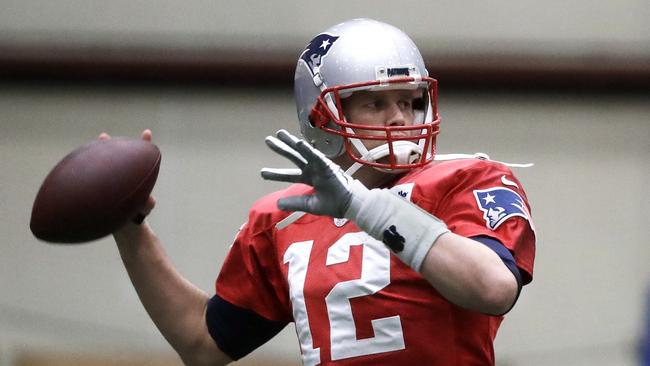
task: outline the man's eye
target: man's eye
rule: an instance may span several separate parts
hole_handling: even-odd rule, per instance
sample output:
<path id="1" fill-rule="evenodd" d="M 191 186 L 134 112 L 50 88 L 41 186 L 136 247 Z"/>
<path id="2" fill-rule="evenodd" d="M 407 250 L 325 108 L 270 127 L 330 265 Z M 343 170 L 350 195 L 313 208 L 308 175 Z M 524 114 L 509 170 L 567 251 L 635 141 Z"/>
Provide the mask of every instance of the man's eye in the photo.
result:
<path id="1" fill-rule="evenodd" d="M 416 98 L 412 100 L 412 106 L 414 110 L 424 110 L 425 106 L 425 99 L 423 98 Z"/>
<path id="2" fill-rule="evenodd" d="M 382 102 L 384 101 L 379 100 L 375 100 L 368 103 L 368 107 L 375 109 L 379 109 L 383 108 L 385 103 Z"/>

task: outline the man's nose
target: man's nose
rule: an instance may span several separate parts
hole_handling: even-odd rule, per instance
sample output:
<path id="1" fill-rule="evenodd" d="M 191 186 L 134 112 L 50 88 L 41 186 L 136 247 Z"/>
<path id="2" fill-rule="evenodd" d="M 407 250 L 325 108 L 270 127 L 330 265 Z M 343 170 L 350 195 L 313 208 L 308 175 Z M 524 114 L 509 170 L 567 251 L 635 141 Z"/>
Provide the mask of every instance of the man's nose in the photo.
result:
<path id="1" fill-rule="evenodd" d="M 405 111 L 403 111 L 397 103 L 392 103 L 389 108 L 388 113 L 386 124 L 388 126 L 402 126 L 406 125 L 406 120 Z"/>

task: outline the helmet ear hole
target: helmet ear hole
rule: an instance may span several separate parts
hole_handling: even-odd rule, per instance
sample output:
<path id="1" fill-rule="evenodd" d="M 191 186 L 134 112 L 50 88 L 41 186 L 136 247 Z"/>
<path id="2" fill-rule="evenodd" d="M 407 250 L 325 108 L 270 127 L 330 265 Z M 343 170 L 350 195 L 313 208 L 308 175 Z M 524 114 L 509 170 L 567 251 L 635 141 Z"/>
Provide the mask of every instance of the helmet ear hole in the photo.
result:
<path id="1" fill-rule="evenodd" d="M 325 125 L 330 121 L 330 117 L 322 109 L 318 103 L 312 108 L 312 109 L 308 116 L 308 121 L 311 127 L 314 128 L 318 127 L 319 128 Z"/>
<path id="2" fill-rule="evenodd" d="M 313 113 L 310 113 L 308 117 L 308 122 L 310 126 L 310 127 L 315 128 L 316 126 L 316 125 L 313 120 Z"/>

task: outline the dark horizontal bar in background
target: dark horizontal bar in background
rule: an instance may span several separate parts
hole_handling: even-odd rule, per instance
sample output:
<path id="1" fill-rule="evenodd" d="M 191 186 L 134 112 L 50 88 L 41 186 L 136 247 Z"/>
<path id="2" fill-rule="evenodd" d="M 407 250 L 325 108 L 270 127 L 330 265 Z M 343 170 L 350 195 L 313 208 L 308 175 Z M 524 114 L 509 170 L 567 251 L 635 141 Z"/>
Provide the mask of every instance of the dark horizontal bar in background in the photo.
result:
<path id="1" fill-rule="evenodd" d="M 21 45 L 0 43 L 0 81 L 37 81 L 41 80 L 87 82 L 99 81 L 139 83 L 145 82 L 184 83 L 213 85 L 270 86 L 288 87 L 292 85 L 297 53 L 247 50 L 207 49 L 171 49 L 139 47 L 82 46 L 60 45 Z M 425 56 L 430 74 L 439 80 L 441 85 L 448 88 L 545 89 L 580 89 L 606 91 L 650 90 L 650 58 L 618 57 L 592 55 L 586 56 L 547 56 L 516 54 L 478 54 Z"/>

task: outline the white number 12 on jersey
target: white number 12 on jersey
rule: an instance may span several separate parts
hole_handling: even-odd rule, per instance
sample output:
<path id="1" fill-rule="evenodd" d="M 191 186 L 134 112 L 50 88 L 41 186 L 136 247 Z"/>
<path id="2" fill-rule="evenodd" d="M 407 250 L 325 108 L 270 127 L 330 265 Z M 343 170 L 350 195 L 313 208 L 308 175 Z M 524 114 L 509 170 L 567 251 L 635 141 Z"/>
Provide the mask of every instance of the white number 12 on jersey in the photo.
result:
<path id="1" fill-rule="evenodd" d="M 376 319 L 371 322 L 375 337 L 358 340 L 349 299 L 374 294 L 390 284 L 390 253 L 387 247 L 364 232 L 346 233 L 329 248 L 326 262 L 326 266 L 347 262 L 349 258 L 350 247 L 356 245 L 364 245 L 360 279 L 345 281 L 336 284 L 325 298 L 330 324 L 331 358 L 336 360 L 398 350 L 405 348 L 401 324 L 399 315 Z M 303 365 L 308 366 L 320 365 L 320 348 L 313 348 L 313 343 L 304 296 L 304 287 L 313 240 L 291 244 L 284 255 L 284 263 L 288 263 L 288 279 L 295 323 L 302 350 Z"/>

